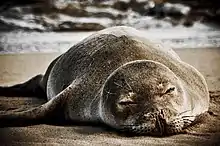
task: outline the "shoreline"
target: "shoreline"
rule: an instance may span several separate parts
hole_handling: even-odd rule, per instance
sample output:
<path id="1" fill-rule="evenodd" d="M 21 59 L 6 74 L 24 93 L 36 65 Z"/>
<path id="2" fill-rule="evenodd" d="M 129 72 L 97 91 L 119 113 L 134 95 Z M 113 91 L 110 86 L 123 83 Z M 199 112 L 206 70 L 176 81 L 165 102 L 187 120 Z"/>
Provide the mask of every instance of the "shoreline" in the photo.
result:
<path id="1" fill-rule="evenodd" d="M 67 51 L 69 50 L 67 49 L 66 51 L 60 52 L 62 51 L 57 51 L 51 52 L 53 51 L 49 52 L 36 52 L 38 51 L 34 52 L 36 51 L 30 52 L 20 52 L 22 53 L 14 52 L 1 52 L 0 50 L 0 57 L 3 55 L 40 55 L 44 54 L 47 55 L 56 54 L 54 55 L 58 54 L 58 55 L 66 52 Z M 220 45 L 219 47 L 191 47 L 193 48 L 188 47 L 184 48 L 185 47 L 181 48 L 175 48 L 171 47 L 175 52 L 179 52 L 179 50 L 186 50 L 201 49 L 205 49 L 209 50 L 216 49 L 220 49 Z M 157 41 L 161 43 L 163 42 L 159 41 Z M 168 46 L 170 47 L 169 44 Z"/>
<path id="2" fill-rule="evenodd" d="M 24 81 L 33 76 L 40 73 L 43 74 L 50 63 L 50 62 L 62 53 L 56 52 L 50 53 L 32 52 L 34 53 L 29 52 L 31 53 L 18 53 L 0 54 L 0 64 L 1 68 L 0 73 L 3 76 L 0 76 L 0 84 L 6 85 Z M 220 47 L 215 47 L 210 48 L 194 48 L 178 49 L 174 49 L 175 52 L 180 56 L 181 60 L 182 60 L 193 66 L 203 74 L 208 84 L 210 90 L 220 90 Z"/>

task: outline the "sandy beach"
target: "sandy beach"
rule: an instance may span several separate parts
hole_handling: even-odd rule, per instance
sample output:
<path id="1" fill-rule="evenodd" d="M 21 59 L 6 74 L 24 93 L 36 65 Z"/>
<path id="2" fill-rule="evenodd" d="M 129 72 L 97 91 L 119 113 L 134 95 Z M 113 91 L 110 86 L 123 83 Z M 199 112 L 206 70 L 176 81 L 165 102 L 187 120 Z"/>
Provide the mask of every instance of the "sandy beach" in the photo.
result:
<path id="1" fill-rule="evenodd" d="M 23 127 L 0 128 L 0 145 L 74 145 L 127 145 L 183 145 L 181 146 L 190 145 L 216 145 L 220 144 L 220 48 L 197 48 L 193 49 L 181 49 L 175 50 L 182 60 L 192 65 L 200 71 L 204 76 L 207 82 L 211 94 L 210 113 L 203 118 L 203 122 L 188 129 L 191 134 L 182 134 L 161 138 L 144 136 L 134 137 L 124 137 L 100 127 L 84 126 L 65 126 L 45 125 L 45 124 Z M 40 53 L 38 54 L 22 54 L 0 55 L 0 85 L 10 85 L 22 82 L 37 74 L 41 73 L 43 74 L 49 64 L 60 53 Z M 0 97 L 0 110 L 7 110 L 17 108 L 25 108 L 38 105 L 44 102 L 44 101 L 34 98 L 24 98 L 12 97 L 14 98 Z"/>

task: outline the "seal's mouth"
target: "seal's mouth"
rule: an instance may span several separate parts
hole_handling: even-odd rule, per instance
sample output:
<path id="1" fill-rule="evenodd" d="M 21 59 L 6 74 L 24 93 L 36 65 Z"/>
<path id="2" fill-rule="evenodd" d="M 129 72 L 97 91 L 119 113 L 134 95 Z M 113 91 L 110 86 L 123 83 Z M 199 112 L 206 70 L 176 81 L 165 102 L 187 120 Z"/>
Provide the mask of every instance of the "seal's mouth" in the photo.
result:
<path id="1" fill-rule="evenodd" d="M 140 124 L 128 125 L 123 125 L 121 129 L 121 131 L 131 134 L 140 135 L 148 135 L 146 134 L 153 135 L 164 135 L 166 123 L 165 119 L 163 118 L 161 114 L 156 114 L 158 115 L 154 115 L 153 119 L 150 120 Z"/>
<path id="2" fill-rule="evenodd" d="M 121 132 L 133 135 L 145 135 L 162 136 L 167 136 L 175 134 L 180 133 L 187 127 L 191 124 L 192 124 L 193 120 L 191 120 L 192 116 L 183 116 L 175 119 L 169 122 L 166 121 L 164 116 L 164 112 L 162 111 L 155 113 L 153 119 L 152 119 L 149 121 L 145 121 L 145 122 L 140 124 L 126 125 L 121 126 L 120 132 L 121 130 Z"/>

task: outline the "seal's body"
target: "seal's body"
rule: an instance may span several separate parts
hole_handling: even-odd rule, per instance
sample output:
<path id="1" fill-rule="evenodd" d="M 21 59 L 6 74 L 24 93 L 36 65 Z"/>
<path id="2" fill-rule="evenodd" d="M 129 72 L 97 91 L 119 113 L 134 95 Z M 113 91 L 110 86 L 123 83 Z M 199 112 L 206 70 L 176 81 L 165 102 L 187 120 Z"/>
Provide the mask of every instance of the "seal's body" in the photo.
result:
<path id="1" fill-rule="evenodd" d="M 56 115 L 56 112 L 62 114 L 66 120 L 74 121 L 93 122 L 101 122 L 119 130 L 126 131 L 138 134 L 172 134 L 180 132 L 194 121 L 196 117 L 208 110 L 209 102 L 209 96 L 207 86 L 203 77 L 196 69 L 182 61 L 173 50 L 151 42 L 140 32 L 133 28 L 122 26 L 105 29 L 98 32 L 82 41 L 54 60 L 48 68 L 44 76 L 37 76 L 25 83 L 9 87 L 0 87 L 0 94 L 9 95 L 14 95 L 18 94 L 27 95 L 45 95 L 49 101 L 43 105 L 26 111 L 6 113 L 0 116 L 0 124 L 2 122 L 9 126 L 17 125 L 12 121 L 19 121 L 21 123 L 30 123 L 35 120 L 47 118 L 51 114 Z"/>

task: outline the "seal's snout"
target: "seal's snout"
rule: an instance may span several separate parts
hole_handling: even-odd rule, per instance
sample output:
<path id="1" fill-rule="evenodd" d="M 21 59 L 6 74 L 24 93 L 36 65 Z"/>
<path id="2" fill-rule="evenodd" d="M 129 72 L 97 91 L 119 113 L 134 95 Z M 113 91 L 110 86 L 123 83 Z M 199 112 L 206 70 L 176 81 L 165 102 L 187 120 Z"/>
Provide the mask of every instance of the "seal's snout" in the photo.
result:
<path id="1" fill-rule="evenodd" d="M 166 135 L 166 127 L 167 123 L 164 117 L 164 112 L 162 109 L 161 111 L 153 112 L 151 112 L 141 115 L 137 121 L 139 122 L 129 125 L 123 126 L 122 131 L 126 131 L 128 133 L 132 133 L 136 135 L 157 135 L 159 136 Z"/>
<path id="2" fill-rule="evenodd" d="M 164 135 L 165 135 L 166 131 L 166 127 L 167 123 L 165 119 L 165 114 L 164 110 L 159 110 L 161 111 L 157 114 L 156 119 L 156 130 L 159 132 L 155 134 Z"/>
<path id="3" fill-rule="evenodd" d="M 142 117 L 142 122 L 145 123 L 149 123 L 147 124 L 149 128 L 149 126 L 150 126 L 152 130 L 151 129 L 150 134 L 159 135 L 164 135 L 166 131 L 165 130 L 166 127 L 165 127 L 167 123 L 165 119 L 165 114 L 164 110 L 159 110 L 161 111 L 156 111 L 158 112 L 144 114 Z"/>

